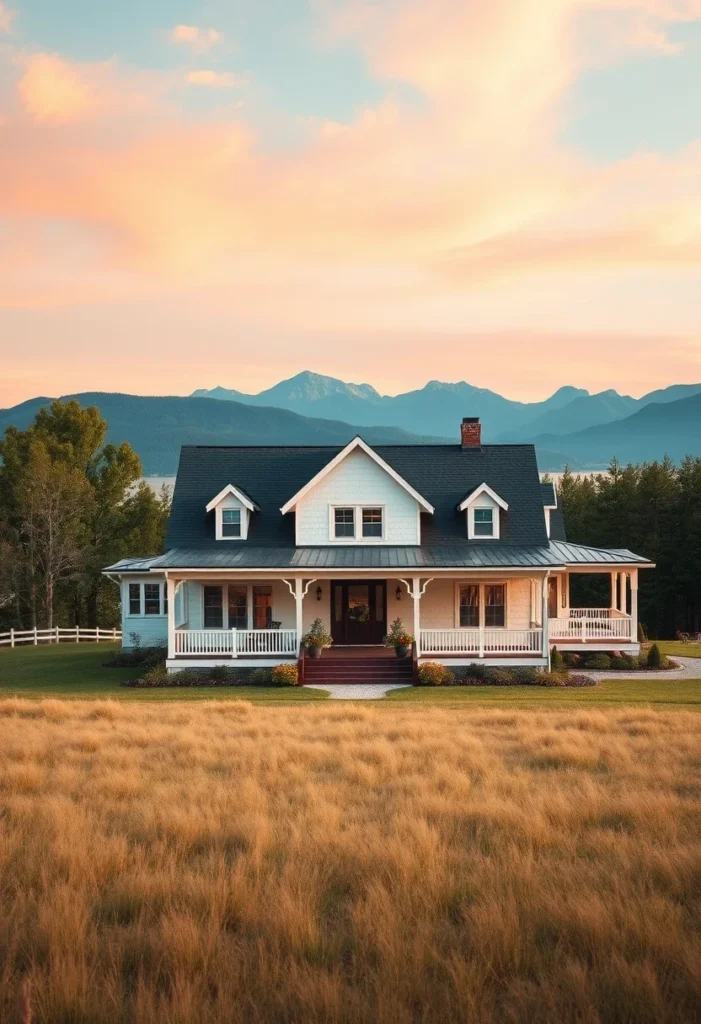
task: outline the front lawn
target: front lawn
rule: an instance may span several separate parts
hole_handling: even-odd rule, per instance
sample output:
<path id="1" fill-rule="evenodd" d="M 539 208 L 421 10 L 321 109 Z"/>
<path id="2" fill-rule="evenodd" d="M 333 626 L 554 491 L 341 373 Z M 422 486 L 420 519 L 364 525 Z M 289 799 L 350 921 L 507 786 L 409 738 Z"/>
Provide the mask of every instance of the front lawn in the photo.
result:
<path id="1" fill-rule="evenodd" d="M 678 657 L 701 658 L 701 643 L 694 642 L 686 643 L 682 643 L 678 641 L 656 641 L 661 652 L 665 655 L 673 657 L 678 656 Z"/>
<path id="2" fill-rule="evenodd" d="M 412 687 L 390 691 L 383 700 L 399 703 L 418 703 L 463 706 L 467 705 L 502 706 L 525 708 L 537 706 L 580 706 L 651 705 L 701 711 L 701 679 L 663 678 L 657 679 L 608 679 L 594 687 L 578 688 L 523 686 L 503 687 L 487 686 Z"/>
<path id="3" fill-rule="evenodd" d="M 132 668 L 103 668 L 104 664 L 120 646 L 111 643 L 89 644 L 67 644 L 24 646 L 13 649 L 0 649 L 0 698 L 11 696 L 40 698 L 50 696 L 113 698 L 135 700 L 182 700 L 243 699 L 278 703 L 292 701 L 315 701 L 327 699 L 327 692 L 291 687 L 211 687 L 155 688 L 135 689 L 123 687 L 121 683 L 137 675 L 139 670 Z"/>

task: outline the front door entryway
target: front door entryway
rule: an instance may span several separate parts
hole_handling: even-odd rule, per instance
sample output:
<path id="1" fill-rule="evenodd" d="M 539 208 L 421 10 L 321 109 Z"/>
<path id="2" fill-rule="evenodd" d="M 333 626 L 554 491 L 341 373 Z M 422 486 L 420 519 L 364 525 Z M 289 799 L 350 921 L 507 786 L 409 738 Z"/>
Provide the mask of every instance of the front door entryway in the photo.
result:
<path id="1" fill-rule="evenodd" d="M 386 632 L 386 584 L 384 580 L 374 581 L 333 581 L 331 591 L 331 633 L 335 644 L 352 646 L 381 644 Z"/>

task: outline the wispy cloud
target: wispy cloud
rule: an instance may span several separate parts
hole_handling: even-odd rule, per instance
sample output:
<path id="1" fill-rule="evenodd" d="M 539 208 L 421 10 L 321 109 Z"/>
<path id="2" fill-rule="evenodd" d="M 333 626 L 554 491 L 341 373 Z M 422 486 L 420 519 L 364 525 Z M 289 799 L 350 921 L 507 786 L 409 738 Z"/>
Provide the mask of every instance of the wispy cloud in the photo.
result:
<path id="1" fill-rule="evenodd" d="M 13 10 L 9 9 L 7 5 L 1 0 L 0 1 L 0 32 L 9 33 L 11 30 L 15 14 Z"/>
<path id="2" fill-rule="evenodd" d="M 187 82 L 193 85 L 219 89 L 236 87 L 244 84 L 246 80 L 243 76 L 236 75 L 230 72 L 218 72 L 213 70 L 203 69 L 188 72 L 186 76 Z"/>
<path id="3" fill-rule="evenodd" d="M 27 58 L 24 72 L 18 84 L 18 91 L 24 108 L 34 121 L 64 123 L 80 120 L 96 112 L 100 104 L 100 98 L 89 82 L 76 67 L 55 54 L 47 53 L 35 53 Z"/>
<path id="4" fill-rule="evenodd" d="M 170 33 L 170 38 L 174 43 L 186 45 L 196 52 L 205 52 L 222 41 L 223 37 L 221 32 L 213 28 L 206 28 L 190 25 L 180 24 L 173 27 Z"/>

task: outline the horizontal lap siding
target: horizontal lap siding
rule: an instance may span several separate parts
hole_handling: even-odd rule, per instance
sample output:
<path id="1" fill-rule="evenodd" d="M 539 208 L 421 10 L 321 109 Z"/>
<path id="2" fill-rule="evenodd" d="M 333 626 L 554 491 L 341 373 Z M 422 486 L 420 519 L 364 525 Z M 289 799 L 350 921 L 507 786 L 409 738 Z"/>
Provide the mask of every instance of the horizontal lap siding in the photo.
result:
<path id="1" fill-rule="evenodd" d="M 456 580 L 435 580 L 429 583 L 421 603 L 421 626 L 425 629 L 438 629 L 459 628 L 459 621 L 456 617 L 456 603 L 455 590 Z M 529 629 L 531 624 L 530 603 L 530 581 L 526 579 L 514 579 L 506 581 L 495 579 L 481 582 L 506 582 L 507 590 L 507 616 L 506 627 L 512 629 Z M 469 583 L 474 581 L 467 579 L 461 582 Z M 409 623 L 411 621 L 409 610 Z"/>
<path id="2" fill-rule="evenodd" d="M 385 541 L 373 540 L 374 544 L 411 545 L 419 543 L 417 503 L 409 494 L 364 452 L 356 450 L 349 455 L 300 501 L 295 512 L 296 518 L 297 544 L 301 546 L 327 545 L 334 542 L 330 536 L 329 519 L 329 506 L 358 505 L 385 507 Z"/>
<path id="3" fill-rule="evenodd" d="M 137 577 L 133 576 L 124 579 L 122 583 L 122 632 L 123 636 L 122 645 L 125 649 L 135 647 L 134 641 L 138 637 L 139 646 L 149 646 L 167 642 L 167 616 L 144 616 L 129 616 L 129 584 L 163 583 L 163 577 L 154 574 Z"/>

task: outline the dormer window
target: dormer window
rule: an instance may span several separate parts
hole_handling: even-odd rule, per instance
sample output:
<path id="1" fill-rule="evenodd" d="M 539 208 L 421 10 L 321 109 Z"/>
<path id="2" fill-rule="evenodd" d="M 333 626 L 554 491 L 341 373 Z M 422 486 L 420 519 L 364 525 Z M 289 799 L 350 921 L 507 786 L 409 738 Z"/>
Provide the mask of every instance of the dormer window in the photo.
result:
<path id="1" fill-rule="evenodd" d="M 475 537 L 494 537 L 494 508 L 474 508 L 474 533 Z"/>
<path id="2" fill-rule="evenodd" d="M 244 491 L 230 483 L 206 505 L 207 514 L 214 511 L 215 519 L 215 536 L 217 540 L 234 541 L 247 539 L 251 515 L 260 508 Z"/>
<path id="3" fill-rule="evenodd" d="M 225 508 L 221 510 L 222 520 L 222 537 L 241 538 L 241 509 L 235 508 Z"/>
<path id="4" fill-rule="evenodd" d="M 495 492 L 485 481 L 467 496 L 458 506 L 458 510 L 466 513 L 468 539 L 475 540 L 492 540 L 500 538 L 502 529 L 502 516 L 508 509 L 508 503 Z"/>

